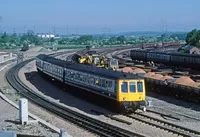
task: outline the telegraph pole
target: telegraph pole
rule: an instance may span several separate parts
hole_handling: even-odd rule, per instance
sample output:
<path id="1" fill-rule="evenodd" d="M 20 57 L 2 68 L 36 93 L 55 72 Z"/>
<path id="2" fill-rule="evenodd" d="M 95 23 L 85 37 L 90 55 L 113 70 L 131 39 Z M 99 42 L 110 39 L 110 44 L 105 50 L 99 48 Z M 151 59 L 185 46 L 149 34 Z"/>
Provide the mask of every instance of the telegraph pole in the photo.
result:
<path id="1" fill-rule="evenodd" d="M 67 23 L 67 29 L 66 27 L 67 35 L 69 34 L 69 30 L 68 25 Z"/>
<path id="2" fill-rule="evenodd" d="M 54 36 L 56 33 L 56 27 L 54 25 L 53 30 Z"/>
<path id="3" fill-rule="evenodd" d="M 16 32 L 16 29 L 14 27 L 13 29 L 13 34 L 17 33 Z"/>
<path id="4" fill-rule="evenodd" d="M 33 26 L 33 30 L 35 34 L 35 26 Z"/>
<path id="5" fill-rule="evenodd" d="M 3 19 L 2 15 L 1 17 L 0 15 L 0 34 L 2 31 L 1 24 Z"/>
<path id="6" fill-rule="evenodd" d="M 75 31 L 77 32 L 75 32 L 77 37 L 78 33 L 78 29 L 77 26 Z"/>
<path id="7" fill-rule="evenodd" d="M 111 30 L 111 29 L 107 27 L 107 26 L 106 24 L 104 28 L 102 28 L 102 32 L 103 32 L 106 37 L 107 35 Z"/>
<path id="8" fill-rule="evenodd" d="M 162 19 L 161 20 L 161 30 L 165 35 L 167 31 L 167 24 L 166 20 Z"/>
<path id="9" fill-rule="evenodd" d="M 27 27 L 26 24 L 24 27 L 24 35 L 27 31 L 26 32 Z"/>

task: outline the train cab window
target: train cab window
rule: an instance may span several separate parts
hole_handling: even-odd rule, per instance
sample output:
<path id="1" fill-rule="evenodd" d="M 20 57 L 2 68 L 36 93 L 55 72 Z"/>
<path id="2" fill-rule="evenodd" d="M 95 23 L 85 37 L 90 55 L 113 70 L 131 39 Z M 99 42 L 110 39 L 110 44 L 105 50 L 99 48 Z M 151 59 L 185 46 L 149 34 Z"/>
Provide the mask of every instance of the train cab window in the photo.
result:
<path id="1" fill-rule="evenodd" d="M 121 92 L 127 93 L 128 91 L 128 82 L 122 82 L 121 85 Z"/>
<path id="2" fill-rule="evenodd" d="M 130 92 L 136 92 L 136 84 L 137 83 L 133 82 L 128 83 L 130 84 Z"/>
<path id="3" fill-rule="evenodd" d="M 139 92 L 143 92 L 143 83 L 141 82 L 137 82 L 138 93 Z"/>

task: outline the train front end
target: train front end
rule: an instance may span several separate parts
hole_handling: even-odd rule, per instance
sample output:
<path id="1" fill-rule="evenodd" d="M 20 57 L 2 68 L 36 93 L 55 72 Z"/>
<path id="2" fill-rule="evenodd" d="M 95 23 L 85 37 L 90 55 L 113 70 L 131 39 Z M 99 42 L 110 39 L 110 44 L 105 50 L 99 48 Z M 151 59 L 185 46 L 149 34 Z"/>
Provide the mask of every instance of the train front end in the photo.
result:
<path id="1" fill-rule="evenodd" d="M 144 79 L 129 79 L 127 80 L 118 80 L 118 88 L 117 101 L 120 102 L 122 112 L 130 113 L 135 111 L 141 107 L 141 106 L 145 104 L 146 94 L 145 90 L 145 86 Z"/>

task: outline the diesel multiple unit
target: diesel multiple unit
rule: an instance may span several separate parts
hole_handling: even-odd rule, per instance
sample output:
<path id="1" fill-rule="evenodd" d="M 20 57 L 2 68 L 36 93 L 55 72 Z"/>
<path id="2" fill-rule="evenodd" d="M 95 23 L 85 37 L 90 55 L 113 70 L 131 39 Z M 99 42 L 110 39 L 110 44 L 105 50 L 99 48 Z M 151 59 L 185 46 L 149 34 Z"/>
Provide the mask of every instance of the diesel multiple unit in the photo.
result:
<path id="1" fill-rule="evenodd" d="M 96 94 L 100 97 L 104 97 L 115 102 L 119 106 L 114 106 L 119 108 L 123 111 L 134 111 L 139 108 L 141 103 L 145 101 L 145 88 L 144 79 L 136 75 L 130 73 L 126 73 L 110 70 L 95 67 L 81 64 L 75 64 L 44 55 L 38 55 L 36 58 L 36 65 L 39 72 L 49 76 L 56 80 L 68 85 L 86 90 L 90 93 Z"/>

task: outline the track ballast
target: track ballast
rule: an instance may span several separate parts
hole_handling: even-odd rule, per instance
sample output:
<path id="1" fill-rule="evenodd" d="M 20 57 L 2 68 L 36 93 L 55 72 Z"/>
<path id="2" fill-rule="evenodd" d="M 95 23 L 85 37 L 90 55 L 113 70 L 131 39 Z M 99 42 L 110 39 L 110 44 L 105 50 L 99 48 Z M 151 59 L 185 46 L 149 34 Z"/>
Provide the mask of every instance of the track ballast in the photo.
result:
<path id="1" fill-rule="evenodd" d="M 6 78 L 10 85 L 21 94 L 26 97 L 28 98 L 35 103 L 48 110 L 77 125 L 101 136 L 110 137 L 108 136 L 125 137 L 131 137 L 135 136 L 140 137 L 144 137 L 144 135 L 126 130 L 122 128 L 106 123 L 96 119 L 90 117 L 72 110 L 48 99 L 32 90 L 23 83 L 21 81 L 18 76 L 18 73 L 21 68 L 26 64 L 35 59 L 31 59 L 26 61 L 25 61 L 15 66 L 8 71 L 6 75 Z"/>

